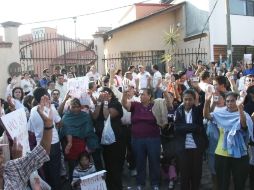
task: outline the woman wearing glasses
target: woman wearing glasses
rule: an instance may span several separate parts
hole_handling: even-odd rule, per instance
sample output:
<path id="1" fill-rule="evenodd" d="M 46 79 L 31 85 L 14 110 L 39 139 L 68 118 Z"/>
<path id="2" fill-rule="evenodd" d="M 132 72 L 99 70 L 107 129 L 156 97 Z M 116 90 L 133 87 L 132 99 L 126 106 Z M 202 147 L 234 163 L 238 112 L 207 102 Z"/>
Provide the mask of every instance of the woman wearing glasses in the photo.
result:
<path id="1" fill-rule="evenodd" d="M 217 110 L 211 113 L 209 111 L 210 103 L 212 95 L 207 93 L 205 98 L 204 113 L 205 118 L 216 123 L 219 129 L 219 138 L 217 146 L 215 152 L 215 166 L 216 174 L 218 185 L 218 190 L 229 190 L 230 179 L 231 173 L 233 177 L 234 187 L 235 190 L 245 190 L 245 183 L 248 176 L 249 165 L 248 160 L 247 144 L 249 139 L 253 139 L 253 123 L 250 116 L 245 112 L 243 104 L 245 97 L 243 94 L 240 98 L 237 93 L 232 92 L 228 92 L 225 97 L 226 101 L 226 108 Z"/>

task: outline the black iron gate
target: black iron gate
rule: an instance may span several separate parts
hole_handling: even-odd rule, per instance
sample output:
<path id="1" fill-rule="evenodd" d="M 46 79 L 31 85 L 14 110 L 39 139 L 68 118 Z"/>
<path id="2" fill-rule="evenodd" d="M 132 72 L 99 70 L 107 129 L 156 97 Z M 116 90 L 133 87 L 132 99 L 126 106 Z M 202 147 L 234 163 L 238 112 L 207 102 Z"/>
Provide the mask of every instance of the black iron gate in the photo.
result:
<path id="1" fill-rule="evenodd" d="M 60 66 L 60 68 L 64 68 L 68 71 L 71 66 L 78 76 L 82 76 L 89 70 L 90 66 L 96 64 L 97 60 L 97 56 L 94 51 L 89 48 L 84 42 L 71 39 L 61 35 L 53 34 L 48 34 L 41 37 L 33 37 L 31 36 L 25 39 L 21 39 L 20 44 L 20 61 L 22 69 L 22 72 L 27 72 L 31 74 L 35 74 L 41 75 L 43 70 L 46 68 L 50 69 L 52 73 L 56 66 Z"/>
<path id="2" fill-rule="evenodd" d="M 135 66 L 137 68 L 138 65 L 142 65 L 145 66 L 147 71 L 151 72 L 151 66 L 154 64 L 158 65 L 159 67 L 160 72 L 165 73 L 166 71 L 166 63 L 163 59 L 163 56 L 166 52 L 163 50 L 158 50 L 154 51 L 150 51 L 130 52 L 120 52 L 122 53 L 115 55 L 117 54 L 107 55 L 107 56 L 103 61 L 105 65 L 110 65 L 108 64 L 113 63 L 115 64 L 117 68 L 122 68 L 123 72 L 127 71 L 127 68 L 131 65 Z M 193 65 L 197 64 L 196 62 L 197 58 L 206 64 L 208 61 L 207 50 L 203 49 L 198 50 L 197 48 L 187 48 L 183 49 L 176 49 L 175 53 L 172 55 L 172 59 L 170 62 L 171 65 L 175 66 L 177 70 L 182 70 L 186 69 L 189 65 Z"/>

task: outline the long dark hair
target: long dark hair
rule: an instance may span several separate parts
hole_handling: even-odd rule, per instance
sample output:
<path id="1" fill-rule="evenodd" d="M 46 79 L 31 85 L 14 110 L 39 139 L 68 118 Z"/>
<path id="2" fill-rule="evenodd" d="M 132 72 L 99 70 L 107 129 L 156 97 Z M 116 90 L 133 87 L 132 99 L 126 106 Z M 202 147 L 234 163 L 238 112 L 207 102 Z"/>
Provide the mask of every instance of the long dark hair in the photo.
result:
<path id="1" fill-rule="evenodd" d="M 111 89 L 107 87 L 103 87 L 101 91 L 102 92 L 109 92 L 107 93 L 111 94 L 112 100 L 118 100 L 115 95 Z"/>
<path id="2" fill-rule="evenodd" d="M 21 92 L 21 101 L 22 101 L 24 96 L 24 92 L 22 88 L 20 87 L 15 87 L 12 91 L 12 96 L 15 100 L 16 99 L 14 95 L 15 92 L 18 88 Z"/>

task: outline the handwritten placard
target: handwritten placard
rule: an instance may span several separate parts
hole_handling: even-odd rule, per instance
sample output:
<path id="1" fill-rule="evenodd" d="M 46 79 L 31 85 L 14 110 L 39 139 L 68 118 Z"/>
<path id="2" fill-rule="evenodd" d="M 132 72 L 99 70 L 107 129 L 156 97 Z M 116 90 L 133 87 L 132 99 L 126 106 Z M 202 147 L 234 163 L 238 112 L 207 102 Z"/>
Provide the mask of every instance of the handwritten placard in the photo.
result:
<path id="1" fill-rule="evenodd" d="M 30 152 L 30 150 L 28 138 L 28 132 L 27 119 L 25 111 L 23 108 L 22 108 L 14 111 L 1 117 L 1 119 L 6 129 L 10 135 L 13 140 L 16 136 L 17 142 L 21 144 L 23 148 L 23 156 L 25 156 L 27 152 Z"/>
<path id="2" fill-rule="evenodd" d="M 78 77 L 76 78 L 68 79 L 67 84 L 67 90 L 70 91 L 70 94 L 72 97 L 79 98 L 81 97 L 81 94 L 86 92 L 88 88 L 88 83 L 89 81 L 87 77 Z"/>
<path id="3" fill-rule="evenodd" d="M 104 170 L 97 172 L 80 178 L 81 180 L 81 190 L 107 190 L 106 184 L 104 179 L 103 178 L 104 175 L 106 171 Z"/>

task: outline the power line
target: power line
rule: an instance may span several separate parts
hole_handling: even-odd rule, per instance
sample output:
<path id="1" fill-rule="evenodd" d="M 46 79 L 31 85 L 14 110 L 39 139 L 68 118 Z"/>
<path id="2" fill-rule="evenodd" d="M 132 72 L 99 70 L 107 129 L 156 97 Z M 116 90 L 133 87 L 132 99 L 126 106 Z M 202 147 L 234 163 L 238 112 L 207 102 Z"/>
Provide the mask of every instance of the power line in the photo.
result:
<path id="1" fill-rule="evenodd" d="M 78 15 L 74 16 L 60 18 L 47 20 L 40 21 L 30 22 L 22 24 L 23 25 L 27 25 L 36 24 L 50 22 L 60 21 L 69 19 L 73 19 L 75 18 L 87 16 L 103 13 L 113 11 L 119 9 L 125 8 L 134 5 L 132 4 L 128 4 L 130 5 L 126 5 L 122 6 L 109 9 L 99 11 L 83 14 Z M 143 0 L 145 1 L 137 2 L 138 3 L 144 3 L 152 0 Z"/>

